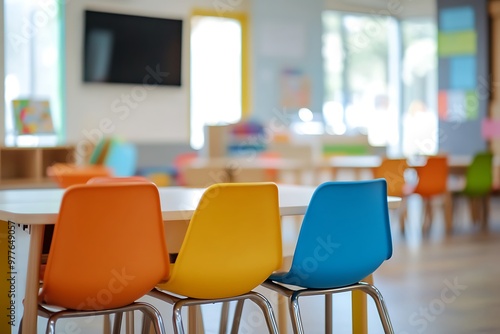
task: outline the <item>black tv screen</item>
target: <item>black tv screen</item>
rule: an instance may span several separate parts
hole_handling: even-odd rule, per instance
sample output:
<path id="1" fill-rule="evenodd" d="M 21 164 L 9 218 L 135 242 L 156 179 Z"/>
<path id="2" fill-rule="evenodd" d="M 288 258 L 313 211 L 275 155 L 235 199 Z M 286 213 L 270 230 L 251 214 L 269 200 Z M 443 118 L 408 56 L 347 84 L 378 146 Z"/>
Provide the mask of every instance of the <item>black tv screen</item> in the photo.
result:
<path id="1" fill-rule="evenodd" d="M 84 82 L 121 83 L 176 86 L 181 86 L 182 20 L 119 14 L 85 10 L 84 61 L 83 72 Z"/>

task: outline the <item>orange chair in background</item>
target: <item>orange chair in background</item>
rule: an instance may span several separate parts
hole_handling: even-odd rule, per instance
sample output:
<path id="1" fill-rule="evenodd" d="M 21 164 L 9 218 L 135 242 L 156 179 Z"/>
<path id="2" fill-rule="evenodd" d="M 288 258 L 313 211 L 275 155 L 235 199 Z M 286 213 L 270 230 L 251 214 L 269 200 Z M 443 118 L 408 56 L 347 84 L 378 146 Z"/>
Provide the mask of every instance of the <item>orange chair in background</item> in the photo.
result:
<path id="1" fill-rule="evenodd" d="M 375 179 L 380 178 L 385 178 L 387 185 L 387 192 L 388 196 L 402 197 L 404 194 L 405 182 L 405 178 L 404 174 L 408 166 L 406 159 L 391 159 L 385 158 L 379 166 L 373 169 L 373 176 Z"/>
<path id="2" fill-rule="evenodd" d="M 89 180 L 88 180 L 87 184 L 94 184 L 111 183 L 115 183 L 130 182 L 134 183 L 135 182 L 141 182 L 152 183 L 150 180 L 143 176 L 131 176 L 129 177 L 95 177 Z"/>
<path id="3" fill-rule="evenodd" d="M 375 179 L 382 178 L 386 180 L 387 186 L 387 196 L 394 196 L 404 198 L 405 194 L 406 181 L 405 178 L 405 172 L 409 166 L 405 158 L 398 159 L 394 159 L 384 158 L 379 166 L 372 169 L 373 177 Z M 404 233 L 404 220 L 402 217 L 400 220 L 401 227 L 400 228 L 402 233 Z M 405 212 L 405 206 L 401 205 L 399 209 L 401 213 Z"/>
<path id="4" fill-rule="evenodd" d="M 452 206 L 451 195 L 448 189 L 448 161 L 447 156 L 429 156 L 424 166 L 414 167 L 417 173 L 418 181 L 414 187 L 407 187 L 404 191 L 404 197 L 416 194 L 421 196 L 423 201 L 423 207 L 424 221 L 422 226 L 422 230 L 425 235 L 429 232 L 432 222 L 433 214 L 432 199 L 437 196 L 443 197 L 443 206 L 445 221 L 446 232 L 451 234 L 452 228 Z M 402 208 L 400 218 L 401 229 L 404 231 L 405 222 L 407 214 L 407 206 L 406 199 L 403 198 Z"/>
<path id="5" fill-rule="evenodd" d="M 279 170 L 275 168 L 268 168 L 264 170 L 264 174 L 265 180 L 260 180 L 262 181 L 279 183 Z M 265 151 L 258 154 L 258 158 L 264 160 L 262 161 L 267 161 L 271 162 L 279 160 L 282 156 L 277 152 L 269 151 Z"/>
<path id="6" fill-rule="evenodd" d="M 198 157 L 198 153 L 196 152 L 189 152 L 185 153 L 182 153 L 178 155 L 174 158 L 173 164 L 175 169 L 176 169 L 176 184 L 179 186 L 186 186 L 187 184 L 183 170 L 183 167 L 187 164 L 193 161 Z"/>
<path id="7" fill-rule="evenodd" d="M 108 177 L 112 176 L 112 170 L 104 165 L 95 165 L 81 166 L 73 164 L 57 163 L 47 168 L 47 175 L 53 179 L 59 186 L 61 188 L 66 188 L 73 185 L 80 184 L 85 184 L 89 180 L 95 177 Z"/>
<path id="8" fill-rule="evenodd" d="M 160 313 L 149 304 L 134 302 L 145 295 L 159 283 L 167 280 L 170 272 L 169 257 L 166 245 L 158 189 L 154 184 L 138 182 L 79 185 L 73 186 L 66 190 L 61 205 L 43 280 L 43 285 L 39 298 L 39 314 L 49 318 L 47 332 L 54 333 L 57 320 L 61 318 L 117 314 L 115 323 L 119 326 L 122 312 L 139 310 L 153 320 L 157 333 L 165 333 Z M 50 305 L 66 309 L 62 311 L 53 311 Z"/>
<path id="9" fill-rule="evenodd" d="M 87 164 L 59 163 L 52 165 L 47 168 L 47 175 L 51 178 L 62 188 L 66 188 L 72 185 L 79 184 L 84 184 L 93 177 L 101 177 L 118 176 L 122 177 L 134 175 L 136 167 L 137 153 L 134 145 L 114 138 L 104 138 L 97 144 L 92 153 Z"/>

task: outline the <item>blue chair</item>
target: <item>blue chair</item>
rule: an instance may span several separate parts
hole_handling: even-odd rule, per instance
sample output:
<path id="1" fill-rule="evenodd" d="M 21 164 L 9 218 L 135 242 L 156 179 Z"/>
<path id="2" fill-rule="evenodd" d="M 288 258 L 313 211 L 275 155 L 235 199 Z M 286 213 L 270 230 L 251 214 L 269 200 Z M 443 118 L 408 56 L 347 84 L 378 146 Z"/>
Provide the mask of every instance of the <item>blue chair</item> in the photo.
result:
<path id="1" fill-rule="evenodd" d="M 382 179 L 346 182 L 326 182 L 318 187 L 312 197 L 304 218 L 293 257 L 291 268 L 286 272 L 273 274 L 263 285 L 287 297 L 289 301 L 289 307 L 294 333 L 304 333 L 298 301 L 300 296 L 323 295 L 328 296 L 327 301 L 331 302 L 331 294 L 350 291 L 361 291 L 374 298 L 385 333 L 394 333 L 387 310 L 381 294 L 377 288 L 361 280 L 373 273 L 380 265 L 392 256 L 392 244 L 387 201 L 386 181 Z M 331 314 L 326 314 L 326 322 L 331 324 Z M 294 288 L 283 284 L 295 286 Z"/>

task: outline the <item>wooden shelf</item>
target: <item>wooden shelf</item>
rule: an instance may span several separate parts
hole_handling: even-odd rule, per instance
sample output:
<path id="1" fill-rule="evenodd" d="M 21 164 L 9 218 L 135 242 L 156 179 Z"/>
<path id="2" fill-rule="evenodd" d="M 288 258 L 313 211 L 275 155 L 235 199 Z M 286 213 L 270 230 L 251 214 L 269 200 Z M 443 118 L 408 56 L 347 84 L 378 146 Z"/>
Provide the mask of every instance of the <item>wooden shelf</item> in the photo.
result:
<path id="1" fill-rule="evenodd" d="M 68 162 L 74 162 L 74 147 L 70 146 L 59 146 L 55 147 L 0 147 L 0 188 L 4 189 L 57 187 L 48 177 L 46 172 L 47 168 L 55 163 Z"/>

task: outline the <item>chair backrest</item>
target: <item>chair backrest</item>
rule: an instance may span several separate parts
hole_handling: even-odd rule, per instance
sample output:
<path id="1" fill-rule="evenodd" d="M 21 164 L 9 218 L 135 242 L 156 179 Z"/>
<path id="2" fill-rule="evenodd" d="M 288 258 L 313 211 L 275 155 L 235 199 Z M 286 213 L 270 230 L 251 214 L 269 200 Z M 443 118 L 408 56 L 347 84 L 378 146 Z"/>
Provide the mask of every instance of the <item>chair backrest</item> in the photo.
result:
<path id="1" fill-rule="evenodd" d="M 44 276 L 44 282 L 40 297 L 47 303 L 73 309 L 86 310 L 105 309 L 127 305 L 143 296 L 157 284 L 167 279 L 169 274 L 169 257 L 166 246 L 158 189 L 151 183 L 123 183 L 79 185 L 68 188 L 63 196 Z"/>
<path id="2" fill-rule="evenodd" d="M 303 220 L 290 270 L 287 275 L 287 281 L 307 288 L 330 288 L 348 285 L 358 282 L 372 273 L 387 259 L 392 256 L 392 244 L 387 199 L 386 181 L 382 178 L 373 180 L 342 182 L 327 182 L 318 186 L 311 199 Z"/>
<path id="3" fill-rule="evenodd" d="M 182 186 L 188 185 L 187 184 L 184 173 L 182 169 L 185 165 L 191 162 L 197 158 L 199 153 L 195 152 L 185 152 L 187 153 L 182 153 L 177 155 L 174 159 L 173 163 L 174 167 L 176 170 L 176 181 L 177 185 Z"/>
<path id="4" fill-rule="evenodd" d="M 47 168 L 47 172 L 48 176 L 52 178 L 61 188 L 66 188 L 70 186 L 80 184 L 84 184 L 92 178 L 97 177 L 108 177 L 112 175 L 112 170 L 102 165 L 97 165 L 79 166 L 71 164 L 61 163 L 57 163 L 52 165 Z"/>
<path id="5" fill-rule="evenodd" d="M 387 185 L 387 192 L 389 196 L 395 196 L 399 197 L 403 196 L 405 183 L 405 178 L 404 174 L 408 166 L 406 159 L 389 159 L 385 158 L 379 166 L 373 169 L 373 177 L 377 179 L 378 178 L 382 178 L 386 179 Z"/>
<path id="6" fill-rule="evenodd" d="M 468 167 L 466 173 L 466 185 L 464 189 L 464 193 L 471 196 L 479 196 L 488 194 L 491 191 L 493 183 L 493 174 L 492 170 L 493 158 L 493 154 L 488 152 L 476 154 L 472 162 Z"/>
<path id="7" fill-rule="evenodd" d="M 425 165 L 417 168 L 418 182 L 413 192 L 419 194 L 424 197 L 428 197 L 444 193 L 447 191 L 448 173 L 448 161 L 446 156 L 429 156 Z"/>
<path id="8" fill-rule="evenodd" d="M 137 150 L 134 144 L 125 142 L 114 138 L 110 140 L 109 148 L 106 155 L 104 159 L 104 165 L 113 170 L 113 175 L 120 177 L 125 177 L 134 175 L 136 171 L 137 159 Z"/>
<path id="9" fill-rule="evenodd" d="M 150 182 L 146 177 L 140 176 L 130 176 L 128 177 L 95 177 L 91 179 L 86 183 L 89 184 L 93 184 L 112 183 L 133 182 L 143 182 L 150 183 Z"/>
<path id="10" fill-rule="evenodd" d="M 185 238 L 180 250 L 168 282 L 168 290 L 183 295 L 196 298 L 220 298 L 238 295 L 254 289 L 280 267 L 282 260 L 282 249 L 278 194 L 277 186 L 272 183 L 233 183 L 229 184 L 214 184 L 205 191 L 188 227 Z"/>

